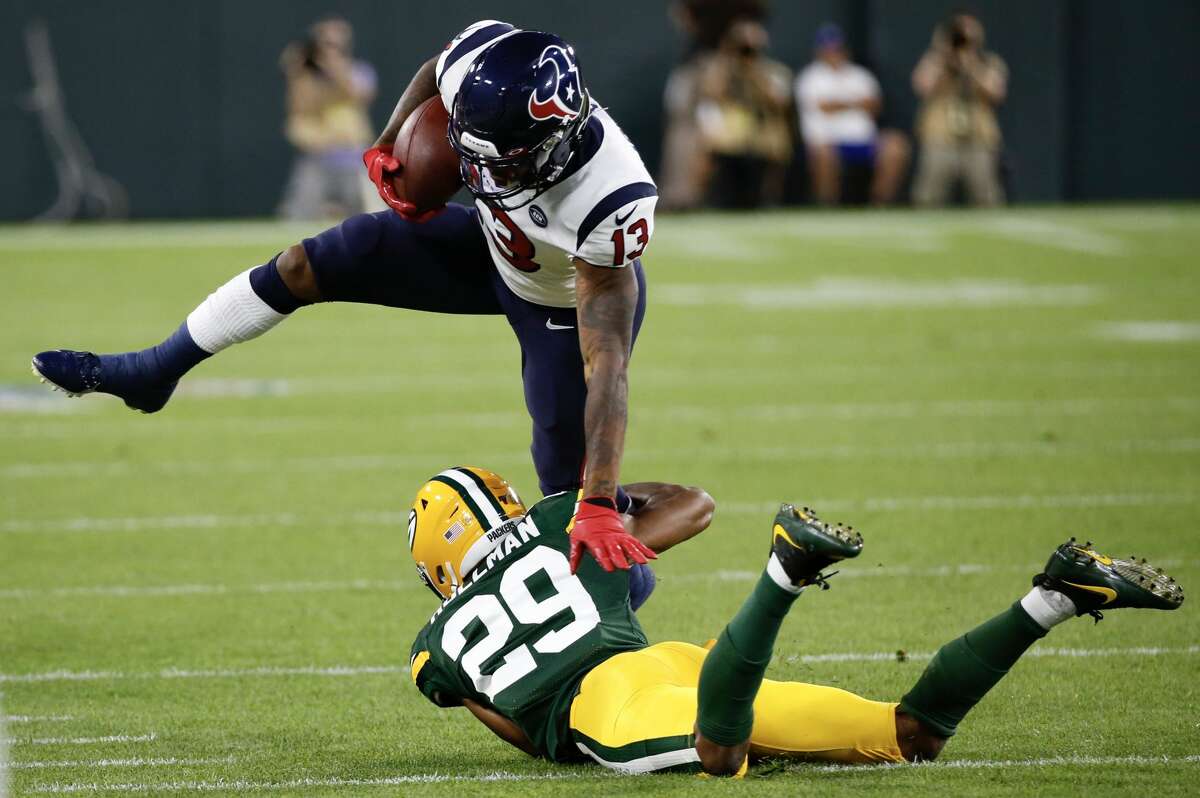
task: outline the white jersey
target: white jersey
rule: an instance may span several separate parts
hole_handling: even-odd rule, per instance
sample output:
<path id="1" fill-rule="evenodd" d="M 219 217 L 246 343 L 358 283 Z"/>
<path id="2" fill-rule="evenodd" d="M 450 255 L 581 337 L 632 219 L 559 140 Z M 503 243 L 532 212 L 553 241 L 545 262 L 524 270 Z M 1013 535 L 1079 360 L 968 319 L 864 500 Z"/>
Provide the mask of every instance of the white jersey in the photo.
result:
<path id="1" fill-rule="evenodd" d="M 576 305 L 574 257 L 596 266 L 623 268 L 644 254 L 653 232 L 657 189 L 632 143 L 603 108 L 595 107 L 578 148 L 558 181 L 528 204 L 508 212 L 476 198 L 480 223 L 499 274 L 514 293 L 529 302 L 554 307 L 572 307 Z M 472 24 L 449 43 L 438 60 L 435 76 L 446 111 L 452 112 L 454 100 L 468 68 L 482 51 L 498 40 L 519 31 L 512 26 L 492 19 Z M 524 198 L 520 195 L 510 201 L 513 205 Z"/>
<path id="2" fill-rule="evenodd" d="M 799 75 L 795 83 L 797 104 L 800 111 L 802 134 L 807 144 L 869 144 L 876 137 L 876 122 L 872 115 L 860 107 L 826 112 L 819 107 L 822 102 L 856 103 L 881 96 L 879 83 L 869 71 L 859 65 L 847 63 L 835 69 L 827 63 L 818 60 L 806 67 Z"/>

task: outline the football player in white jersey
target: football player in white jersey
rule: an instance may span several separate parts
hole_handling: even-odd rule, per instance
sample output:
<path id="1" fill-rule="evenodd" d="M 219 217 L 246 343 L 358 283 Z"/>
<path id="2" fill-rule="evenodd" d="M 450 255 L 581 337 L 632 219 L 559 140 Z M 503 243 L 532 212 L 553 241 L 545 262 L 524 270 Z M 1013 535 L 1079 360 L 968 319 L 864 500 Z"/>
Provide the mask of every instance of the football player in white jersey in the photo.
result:
<path id="1" fill-rule="evenodd" d="M 607 569 L 644 562 L 654 554 L 626 532 L 618 515 L 632 504 L 618 483 L 627 417 L 627 365 L 645 309 L 645 281 L 640 259 L 651 239 L 657 190 L 634 147 L 587 90 L 573 48 L 557 36 L 486 19 L 468 27 L 418 70 L 363 163 L 391 210 L 357 216 L 290 247 L 218 288 L 162 343 L 141 351 L 104 355 L 72 350 L 44 351 L 33 358 L 34 373 L 68 394 L 110 393 L 147 414 L 163 408 L 184 373 L 211 355 L 269 331 L 298 308 L 318 302 L 345 301 L 451 314 L 503 314 L 520 341 L 526 405 L 533 422 L 532 452 L 543 494 L 580 489 L 572 527 L 572 569 L 586 549 Z M 434 214 L 422 213 L 395 195 L 391 178 L 404 167 L 391 154 L 403 122 L 425 101 L 439 94 L 450 116 L 449 139 L 460 157 L 464 181 L 475 198 L 474 207 L 451 204 Z"/>

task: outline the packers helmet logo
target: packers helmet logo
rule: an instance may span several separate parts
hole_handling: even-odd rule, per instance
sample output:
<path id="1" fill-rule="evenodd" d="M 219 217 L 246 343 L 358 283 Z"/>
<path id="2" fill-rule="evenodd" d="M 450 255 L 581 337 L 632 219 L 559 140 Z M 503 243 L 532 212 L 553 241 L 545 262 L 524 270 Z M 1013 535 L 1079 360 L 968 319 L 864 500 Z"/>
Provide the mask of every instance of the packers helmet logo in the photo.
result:
<path id="1" fill-rule="evenodd" d="M 529 99 L 528 110 L 531 117 L 538 122 L 553 119 L 570 120 L 579 115 L 584 107 L 578 72 L 572 49 L 550 44 L 542 53 L 537 66 L 537 87 Z"/>

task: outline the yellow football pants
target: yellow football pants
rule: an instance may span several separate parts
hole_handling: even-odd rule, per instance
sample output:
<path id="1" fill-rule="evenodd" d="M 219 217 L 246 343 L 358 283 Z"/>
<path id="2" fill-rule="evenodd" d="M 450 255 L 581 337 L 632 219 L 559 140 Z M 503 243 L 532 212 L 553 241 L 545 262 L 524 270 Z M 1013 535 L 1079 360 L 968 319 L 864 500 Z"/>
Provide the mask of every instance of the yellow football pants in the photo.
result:
<path id="1" fill-rule="evenodd" d="M 685 642 L 665 642 L 637 651 L 615 655 L 587 674 L 570 709 L 570 727 L 579 751 L 604 765 L 628 772 L 643 772 L 682 767 L 696 768 L 699 758 L 695 748 L 694 727 L 697 715 L 697 684 L 707 650 Z M 896 736 L 894 703 L 872 701 L 840 689 L 797 682 L 782 682 L 765 679 L 755 700 L 751 741 L 754 752 L 841 763 L 903 762 Z"/>

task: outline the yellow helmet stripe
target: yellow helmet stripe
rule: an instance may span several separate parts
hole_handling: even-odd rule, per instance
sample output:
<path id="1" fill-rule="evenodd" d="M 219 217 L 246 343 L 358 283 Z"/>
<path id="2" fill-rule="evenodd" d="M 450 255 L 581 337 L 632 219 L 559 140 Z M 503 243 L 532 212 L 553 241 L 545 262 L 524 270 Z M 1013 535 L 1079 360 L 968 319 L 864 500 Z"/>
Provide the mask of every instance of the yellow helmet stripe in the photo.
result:
<path id="1" fill-rule="evenodd" d="M 452 468 L 439 473 L 433 479 L 451 487 L 463 498 L 486 530 L 494 528 L 503 523 L 505 519 L 489 490 L 483 489 L 462 469 Z"/>

